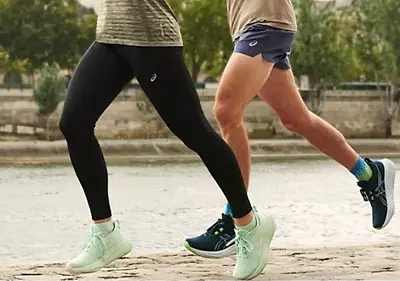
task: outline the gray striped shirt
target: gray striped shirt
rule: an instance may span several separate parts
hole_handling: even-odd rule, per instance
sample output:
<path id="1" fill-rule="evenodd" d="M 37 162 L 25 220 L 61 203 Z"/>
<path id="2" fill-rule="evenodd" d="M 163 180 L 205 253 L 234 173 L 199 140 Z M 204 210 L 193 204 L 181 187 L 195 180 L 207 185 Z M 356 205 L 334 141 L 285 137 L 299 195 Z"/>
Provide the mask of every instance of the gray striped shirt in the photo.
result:
<path id="1" fill-rule="evenodd" d="M 183 46 L 179 25 L 174 14 L 166 0 L 100 0 L 101 4 L 100 11 L 98 15 L 96 34 L 96 40 L 102 43 L 117 44 L 135 46 Z"/>

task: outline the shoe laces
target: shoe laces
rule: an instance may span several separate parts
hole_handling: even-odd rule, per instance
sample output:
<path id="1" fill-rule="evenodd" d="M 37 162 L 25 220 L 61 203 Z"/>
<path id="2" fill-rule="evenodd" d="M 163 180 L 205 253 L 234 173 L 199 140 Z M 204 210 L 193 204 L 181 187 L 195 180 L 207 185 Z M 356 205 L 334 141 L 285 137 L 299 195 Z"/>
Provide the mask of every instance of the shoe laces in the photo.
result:
<path id="1" fill-rule="evenodd" d="M 236 243 L 237 251 L 237 257 L 247 257 L 249 253 L 253 250 L 253 246 L 251 242 L 250 243 L 250 238 L 253 236 L 255 229 L 254 229 L 250 231 L 244 230 L 240 230 L 236 232 L 236 237 L 230 241 L 228 242 L 226 246 L 230 246 L 231 244 Z"/>
<path id="2" fill-rule="evenodd" d="M 361 194 L 364 200 L 364 201 L 368 201 L 372 203 L 373 203 L 377 200 L 374 199 L 378 198 L 384 205 L 387 205 L 385 194 L 385 191 L 383 187 L 383 181 L 376 189 L 372 190 L 370 190 L 361 186 L 361 183 L 359 186 L 363 188 L 360 191 Z"/>
<path id="3" fill-rule="evenodd" d="M 94 246 L 96 249 L 97 253 L 101 256 L 104 254 L 106 246 L 104 241 L 103 236 L 105 234 L 94 232 L 92 229 L 88 234 L 85 240 L 85 243 L 83 247 L 82 251 L 89 252 L 90 249 Z"/>
<path id="4" fill-rule="evenodd" d="M 377 173 L 378 173 L 378 178 L 377 187 L 371 190 L 368 186 L 368 181 L 362 181 L 358 182 L 358 186 L 362 188 L 361 189 L 360 192 L 364 200 L 364 201 L 368 201 L 372 204 L 375 203 L 375 199 L 378 198 L 383 204 L 387 206 L 386 197 L 385 198 L 384 180 L 380 180 L 381 176 L 381 173 L 379 169 L 376 165 L 375 163 L 368 159 L 366 159 L 367 163 L 370 165 L 375 165 Z"/>
<path id="5" fill-rule="evenodd" d="M 218 219 L 218 221 L 216 222 L 211 226 L 207 229 L 207 233 L 213 235 L 214 235 L 215 231 L 220 229 L 223 224 L 224 224 L 222 219 Z"/>

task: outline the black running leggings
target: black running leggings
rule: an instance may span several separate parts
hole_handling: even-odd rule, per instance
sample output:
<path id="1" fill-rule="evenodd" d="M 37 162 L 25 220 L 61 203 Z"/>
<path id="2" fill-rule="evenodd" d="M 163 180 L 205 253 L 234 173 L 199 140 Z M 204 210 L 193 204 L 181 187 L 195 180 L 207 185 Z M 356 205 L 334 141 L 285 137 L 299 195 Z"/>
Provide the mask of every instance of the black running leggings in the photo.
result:
<path id="1" fill-rule="evenodd" d="M 94 132 L 95 125 L 98 119 L 127 83 L 136 77 L 147 96 L 170 130 L 183 141 L 186 146 L 194 151 L 199 155 L 228 200 L 235 218 L 243 217 L 251 211 L 251 207 L 237 161 L 231 149 L 215 131 L 206 119 L 202 110 L 200 101 L 190 75 L 184 63 L 182 47 L 140 47 L 104 44 L 95 42 L 84 55 L 74 72 L 68 91 L 60 123 L 60 128 L 67 142 L 72 165 L 83 188 L 94 220 L 99 220 L 111 217 L 111 212 L 108 195 L 108 174 L 102 151 L 96 138 Z"/>

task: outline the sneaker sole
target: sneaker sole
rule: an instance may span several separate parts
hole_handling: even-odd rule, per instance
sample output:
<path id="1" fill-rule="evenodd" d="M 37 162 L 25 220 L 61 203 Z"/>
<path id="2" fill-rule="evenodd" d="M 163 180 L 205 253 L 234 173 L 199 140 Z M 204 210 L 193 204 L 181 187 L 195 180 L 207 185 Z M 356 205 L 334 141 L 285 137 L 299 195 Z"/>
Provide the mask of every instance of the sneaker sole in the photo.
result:
<path id="1" fill-rule="evenodd" d="M 107 265 L 120 258 L 128 254 L 132 251 L 132 245 L 129 241 L 125 241 L 116 245 L 111 249 L 109 254 L 101 260 L 98 261 L 92 264 L 82 267 L 76 268 L 72 267 L 68 262 L 65 269 L 70 273 L 74 275 L 84 274 L 96 272 L 100 270 Z"/>
<path id="2" fill-rule="evenodd" d="M 265 241 L 267 246 L 264 252 L 263 258 L 262 259 L 259 263 L 257 267 L 253 272 L 253 273 L 246 278 L 239 278 L 242 280 L 250 280 L 255 278 L 261 274 L 265 268 L 268 262 L 269 256 L 270 245 L 274 236 L 276 229 L 276 224 L 274 219 L 271 215 L 267 214 L 269 215 L 265 215 L 266 219 L 266 223 L 268 224 L 268 228 L 266 232 L 265 233 Z"/>
<path id="3" fill-rule="evenodd" d="M 229 257 L 236 254 L 236 245 L 234 244 L 230 246 L 223 250 L 217 251 L 205 251 L 196 249 L 191 247 L 189 243 L 185 240 L 184 246 L 186 249 L 195 254 L 199 256 L 204 258 L 219 259 Z"/>
<path id="4" fill-rule="evenodd" d="M 385 189 L 387 204 L 387 208 L 388 208 L 386 216 L 384 223 L 381 227 L 375 229 L 382 229 L 388 225 L 392 218 L 394 214 L 395 209 L 394 198 L 394 188 L 396 171 L 396 167 L 395 165 L 391 160 L 387 159 L 380 160 L 384 166 L 385 170 Z"/>

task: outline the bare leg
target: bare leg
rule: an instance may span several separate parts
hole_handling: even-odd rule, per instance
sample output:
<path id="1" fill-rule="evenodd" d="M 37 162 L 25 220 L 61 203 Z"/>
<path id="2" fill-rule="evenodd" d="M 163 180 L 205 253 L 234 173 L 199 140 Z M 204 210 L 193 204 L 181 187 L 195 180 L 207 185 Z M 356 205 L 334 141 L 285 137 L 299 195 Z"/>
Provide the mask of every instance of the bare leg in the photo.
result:
<path id="1" fill-rule="evenodd" d="M 299 93 L 291 70 L 282 70 L 274 68 L 268 80 L 261 91 L 259 95 L 263 100 L 267 102 L 279 117 L 282 123 L 287 129 L 304 137 L 314 146 L 321 151 L 335 160 L 349 170 L 353 168 L 358 160 L 359 156 L 347 142 L 342 134 L 335 128 L 315 114 L 308 110 Z"/>
<path id="2" fill-rule="evenodd" d="M 384 228 L 390 221 L 394 212 L 394 205 L 393 192 L 396 170 L 395 165 L 388 159 L 373 161 L 361 158 L 347 142 L 343 135 L 336 129 L 324 120 L 307 109 L 299 93 L 295 84 L 293 75 L 291 70 L 286 70 L 274 69 L 271 73 L 270 77 L 259 94 L 262 99 L 268 103 L 277 114 L 283 124 L 287 129 L 304 137 L 315 147 L 352 172 L 356 176 L 362 194 L 365 201 L 370 201 L 372 209 L 372 223 L 374 228 L 379 229 Z"/>
<path id="3" fill-rule="evenodd" d="M 249 144 L 246 130 L 243 121 L 243 115 L 244 109 L 262 87 L 267 80 L 273 66 L 273 64 L 266 61 L 260 55 L 253 58 L 239 53 L 234 53 L 231 58 L 226 67 L 218 88 L 214 110 L 215 117 L 218 123 L 224 139 L 230 146 L 235 154 L 241 169 L 243 178 L 248 189 L 249 182 L 251 159 Z"/>

